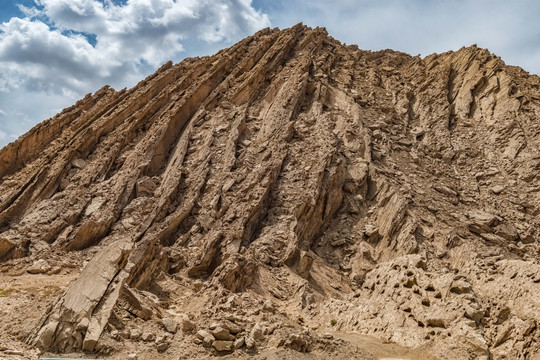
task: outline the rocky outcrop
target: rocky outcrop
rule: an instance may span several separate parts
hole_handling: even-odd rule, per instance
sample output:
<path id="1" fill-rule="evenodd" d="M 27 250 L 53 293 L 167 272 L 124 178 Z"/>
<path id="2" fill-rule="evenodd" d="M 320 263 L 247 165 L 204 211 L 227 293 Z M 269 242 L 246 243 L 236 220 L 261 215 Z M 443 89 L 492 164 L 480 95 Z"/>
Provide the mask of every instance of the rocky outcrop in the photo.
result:
<path id="1" fill-rule="evenodd" d="M 389 50 L 372 52 L 341 44 L 323 30 L 298 25 L 285 31 L 266 29 L 213 56 L 168 63 L 132 89 L 117 92 L 107 86 L 46 121 L 0 152 L 0 259 L 8 266 L 28 258 L 36 261 L 68 252 L 91 257 L 77 278 L 43 316 L 37 329 L 25 337 L 28 343 L 54 352 L 114 352 L 111 341 L 154 341 L 158 352 L 173 352 L 176 344 L 194 344 L 204 353 L 253 352 L 272 347 L 304 352 L 328 351 L 338 344 L 331 334 L 323 336 L 313 332 L 337 330 L 373 335 L 410 347 L 422 347 L 441 358 L 527 359 L 539 352 L 537 285 L 539 191 L 536 180 L 539 148 L 540 79 L 475 46 L 422 59 Z M 140 323 L 158 332 L 150 339 L 139 334 Z M 187 320 L 187 312 L 202 321 Z"/>

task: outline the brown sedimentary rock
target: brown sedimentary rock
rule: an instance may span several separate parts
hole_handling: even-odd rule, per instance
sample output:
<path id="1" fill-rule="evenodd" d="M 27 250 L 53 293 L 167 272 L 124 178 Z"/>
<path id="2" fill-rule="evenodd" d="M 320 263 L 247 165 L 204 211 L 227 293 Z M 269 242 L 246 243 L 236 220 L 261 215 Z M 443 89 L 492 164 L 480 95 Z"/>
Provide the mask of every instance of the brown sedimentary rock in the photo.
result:
<path id="1" fill-rule="evenodd" d="M 0 151 L 0 257 L 5 267 L 25 267 L 31 275 L 52 274 L 62 256 L 89 260 L 78 275 L 25 338 L 29 344 L 57 353 L 84 351 L 107 353 L 121 350 L 114 343 L 122 340 L 127 348 L 142 338 L 171 355 L 195 345 L 196 351 L 226 353 L 276 347 L 285 351 L 350 351 L 329 332 L 335 330 L 372 335 L 443 358 L 484 359 L 529 358 L 540 351 L 540 285 L 538 247 L 540 193 L 537 181 L 539 158 L 540 79 L 475 46 L 422 59 L 390 50 L 372 52 L 341 44 L 322 30 L 299 25 L 282 31 L 266 29 L 213 56 L 168 63 L 132 89 L 117 92 L 107 86 L 46 121 Z M 189 327 L 177 332 L 176 327 L 189 319 Z"/>

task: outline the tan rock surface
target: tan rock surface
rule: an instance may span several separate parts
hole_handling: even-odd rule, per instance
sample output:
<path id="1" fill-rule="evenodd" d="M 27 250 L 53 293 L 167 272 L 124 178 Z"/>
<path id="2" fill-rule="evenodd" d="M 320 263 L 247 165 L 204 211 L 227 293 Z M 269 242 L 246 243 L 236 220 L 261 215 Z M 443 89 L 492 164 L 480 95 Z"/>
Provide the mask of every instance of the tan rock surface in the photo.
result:
<path id="1" fill-rule="evenodd" d="M 117 358 L 210 358 L 216 355 L 238 358 L 345 359 L 533 359 L 540 356 L 540 263 L 538 248 L 540 194 L 537 176 L 540 165 L 540 79 L 475 46 L 422 59 L 390 50 L 372 52 L 341 44 L 323 30 L 298 25 L 287 30 L 266 29 L 213 56 L 168 63 L 132 89 L 116 91 L 107 86 L 46 121 L 0 151 L 0 345 L 31 358 L 38 350 L 50 355 L 89 352 Z M 55 289 L 47 293 L 49 282 L 58 279 Z"/>

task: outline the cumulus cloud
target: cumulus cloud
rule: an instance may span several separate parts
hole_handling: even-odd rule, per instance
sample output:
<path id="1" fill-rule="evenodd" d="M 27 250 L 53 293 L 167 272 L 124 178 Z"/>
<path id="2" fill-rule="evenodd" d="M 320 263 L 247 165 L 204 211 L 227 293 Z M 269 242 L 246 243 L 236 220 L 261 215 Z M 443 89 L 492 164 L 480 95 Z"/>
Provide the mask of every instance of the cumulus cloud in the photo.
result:
<path id="1" fill-rule="evenodd" d="M 267 15 L 252 8 L 251 0 L 128 0 L 124 2 L 114 2 L 110 0 L 35 0 L 35 6 L 18 5 L 24 16 L 12 18 L 8 21 L 0 24 L 0 107 L 6 112 L 0 115 L 0 131 L 20 134 L 34 124 L 52 115 L 62 108 L 71 104 L 87 92 L 94 91 L 106 84 L 119 88 L 133 85 L 169 59 L 177 61 L 184 55 L 198 52 L 198 44 L 213 44 L 217 47 L 223 47 L 270 24 Z M 1 136 L 0 146 L 5 145 L 7 136 Z M 187 50 L 182 44 L 186 42 L 193 47 Z M 18 107 L 23 97 L 25 105 Z M 205 49 L 209 45 L 203 45 L 199 47 Z"/>

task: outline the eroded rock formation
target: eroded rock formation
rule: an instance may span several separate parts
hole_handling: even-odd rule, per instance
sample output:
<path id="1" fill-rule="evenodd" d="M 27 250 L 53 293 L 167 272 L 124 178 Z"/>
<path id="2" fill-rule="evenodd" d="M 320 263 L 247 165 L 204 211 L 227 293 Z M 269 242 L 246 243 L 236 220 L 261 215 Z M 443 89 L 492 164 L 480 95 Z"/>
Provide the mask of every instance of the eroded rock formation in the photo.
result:
<path id="1" fill-rule="evenodd" d="M 540 195 L 537 176 L 540 165 L 540 79 L 475 46 L 421 59 L 389 50 L 372 52 L 341 44 L 323 30 L 298 25 L 285 31 L 266 29 L 213 56 L 168 63 L 132 89 L 116 91 L 107 86 L 46 121 L 0 151 L 0 256 L 3 273 L 28 268 L 40 259 L 51 263 L 34 265 L 37 273 L 58 274 L 63 256 L 72 256 L 82 271 L 42 314 L 34 329 L 18 333 L 29 344 L 55 353 L 84 351 L 117 353 L 140 341 L 157 343 L 147 351 L 180 352 L 190 343 L 202 357 L 210 352 L 252 354 L 267 348 L 348 356 L 350 349 L 332 331 L 372 335 L 405 346 L 422 349 L 439 359 L 533 359 L 540 350 L 540 285 L 538 243 Z"/>

